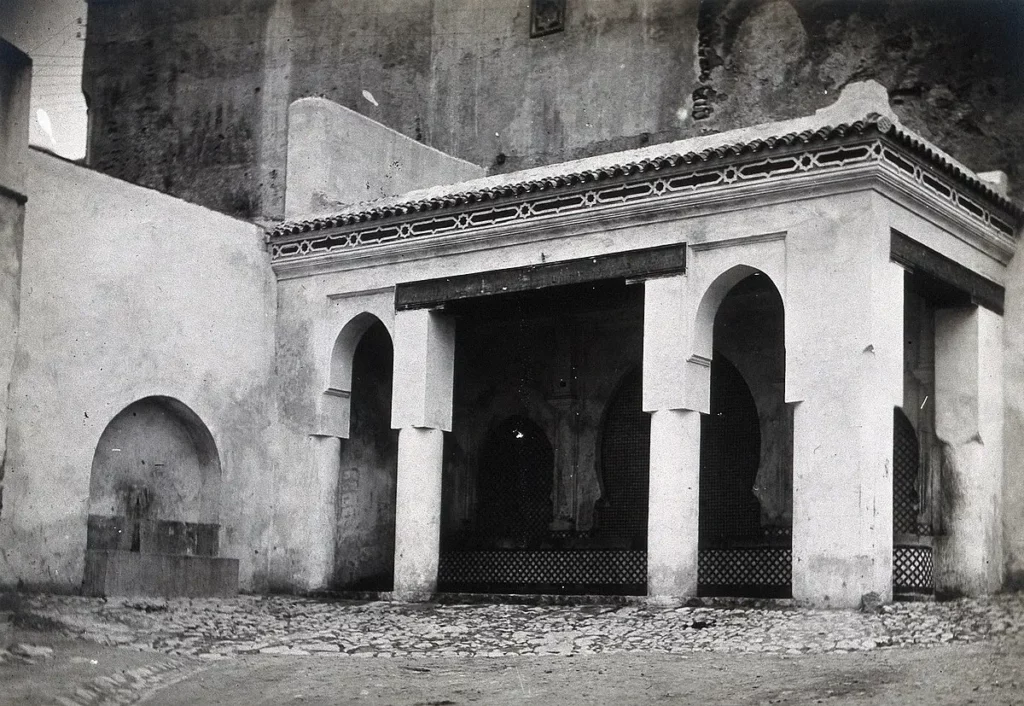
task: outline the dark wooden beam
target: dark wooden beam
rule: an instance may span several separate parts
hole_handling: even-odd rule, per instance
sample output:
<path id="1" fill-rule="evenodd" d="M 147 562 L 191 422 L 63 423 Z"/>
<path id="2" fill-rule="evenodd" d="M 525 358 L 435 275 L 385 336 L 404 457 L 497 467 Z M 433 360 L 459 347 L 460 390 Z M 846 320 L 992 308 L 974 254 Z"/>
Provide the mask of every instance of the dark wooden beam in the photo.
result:
<path id="1" fill-rule="evenodd" d="M 638 278 L 673 274 L 685 272 L 686 260 L 686 244 L 682 243 L 650 248 L 549 263 L 399 284 L 396 289 L 396 311 L 440 307 L 446 303 L 486 296 L 530 291 L 552 287 L 581 284 L 603 280 Z"/>
<path id="2" fill-rule="evenodd" d="M 1004 311 L 1005 290 L 1002 286 L 974 272 L 953 260 L 895 230 L 891 230 L 891 259 L 914 272 L 931 277 L 964 292 L 973 303 L 1002 315 Z"/>

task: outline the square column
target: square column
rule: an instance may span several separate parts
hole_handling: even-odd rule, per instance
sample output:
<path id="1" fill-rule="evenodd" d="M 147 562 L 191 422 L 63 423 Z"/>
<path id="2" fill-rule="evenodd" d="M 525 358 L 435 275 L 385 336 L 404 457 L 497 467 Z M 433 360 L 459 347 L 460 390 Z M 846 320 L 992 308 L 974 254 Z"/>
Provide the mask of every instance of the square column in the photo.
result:
<path id="1" fill-rule="evenodd" d="M 395 318 L 394 379 L 392 403 L 392 427 L 400 430 L 398 456 L 394 595 L 401 600 L 427 600 L 436 589 L 439 555 L 443 453 L 443 431 L 451 431 L 455 329 L 453 320 L 427 310 L 399 311 Z"/>
<path id="2" fill-rule="evenodd" d="M 698 558 L 700 412 L 688 410 L 660 410 L 651 414 L 651 434 L 648 539 L 648 596 L 666 599 L 697 595 Z"/>
<path id="3" fill-rule="evenodd" d="M 407 427 L 400 430 L 399 435 L 394 588 L 395 597 L 401 600 L 428 600 L 436 589 L 439 561 L 441 494 L 441 472 L 443 460 L 443 432 L 438 429 Z"/>
<path id="4" fill-rule="evenodd" d="M 936 434 L 943 443 L 942 482 L 943 532 L 935 541 L 935 588 L 940 594 L 981 595 L 995 592 L 1001 585 L 1003 568 L 1001 515 L 1003 462 L 1003 392 L 1002 317 L 986 309 L 975 307 L 963 309 L 945 309 L 936 312 L 935 400 Z"/>
<path id="5" fill-rule="evenodd" d="M 795 402 L 794 418 L 793 527 L 793 598 L 824 607 L 857 607 L 865 595 L 873 592 L 883 601 L 891 600 L 893 539 L 892 498 L 893 409 L 903 401 L 903 309 L 904 271 L 890 260 L 889 229 L 876 199 L 863 194 L 814 223 L 788 234 L 786 324 L 787 358 L 786 402 Z"/>
<path id="6" fill-rule="evenodd" d="M 645 283 L 644 352 L 643 365 L 643 409 L 651 414 L 648 527 L 648 595 L 655 600 L 667 601 L 697 594 L 700 430 L 700 407 L 707 404 L 708 361 L 690 362 L 687 357 L 692 349 L 692 307 L 685 276 L 653 279 Z"/>

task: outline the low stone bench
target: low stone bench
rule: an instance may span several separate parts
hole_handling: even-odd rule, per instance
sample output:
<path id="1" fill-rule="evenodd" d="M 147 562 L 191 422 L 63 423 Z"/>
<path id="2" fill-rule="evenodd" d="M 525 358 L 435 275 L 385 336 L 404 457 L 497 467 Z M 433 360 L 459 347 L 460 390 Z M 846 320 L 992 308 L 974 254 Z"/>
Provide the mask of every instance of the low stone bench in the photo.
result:
<path id="1" fill-rule="evenodd" d="M 90 596 L 148 596 L 171 597 L 227 597 L 237 595 L 239 564 L 238 559 L 205 556 L 157 554 L 121 551 L 87 551 L 86 556 L 85 577 L 83 581 L 83 594 Z"/>

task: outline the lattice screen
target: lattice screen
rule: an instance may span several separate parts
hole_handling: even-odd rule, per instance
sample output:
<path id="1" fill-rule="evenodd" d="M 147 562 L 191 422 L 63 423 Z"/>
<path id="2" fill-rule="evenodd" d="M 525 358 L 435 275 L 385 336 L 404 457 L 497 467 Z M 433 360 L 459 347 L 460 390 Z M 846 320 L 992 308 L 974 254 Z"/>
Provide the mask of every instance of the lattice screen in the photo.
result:
<path id="1" fill-rule="evenodd" d="M 761 536 L 760 505 L 753 492 L 760 460 L 760 424 L 754 400 L 742 376 L 728 360 L 716 353 L 712 363 L 710 413 L 701 417 L 700 490 L 700 540 L 703 547 L 713 547 L 730 538 L 748 538 Z"/>
<path id="2" fill-rule="evenodd" d="M 468 591 L 579 593 L 593 592 L 631 594 L 645 593 L 646 587 L 646 550 L 581 549 L 577 550 L 480 550 L 448 551 L 441 554 L 438 581 L 440 591 Z"/>
<path id="3" fill-rule="evenodd" d="M 728 594 L 733 592 L 751 595 L 779 596 L 790 594 L 792 579 L 792 553 L 789 547 L 754 547 L 730 549 L 703 549 L 699 551 L 698 572 L 698 586 L 702 593 Z"/>
<path id="4" fill-rule="evenodd" d="M 638 371 L 625 378 L 607 411 L 601 445 L 603 496 L 599 504 L 597 536 L 625 540 L 635 543 L 644 543 L 646 539 L 648 514 L 650 431 L 650 417 L 642 411 L 642 379 Z"/>
<path id="5" fill-rule="evenodd" d="M 934 590 L 934 577 L 933 573 L 934 565 L 932 548 L 928 546 L 895 546 L 894 550 L 893 565 L 893 589 L 895 593 L 918 592 L 930 592 Z"/>
<path id="6" fill-rule="evenodd" d="M 895 407 L 894 414 L 893 437 L 893 531 L 898 534 L 911 534 L 919 532 L 918 517 L 920 502 L 918 491 L 919 453 L 918 439 L 911 423 L 901 409 Z"/>

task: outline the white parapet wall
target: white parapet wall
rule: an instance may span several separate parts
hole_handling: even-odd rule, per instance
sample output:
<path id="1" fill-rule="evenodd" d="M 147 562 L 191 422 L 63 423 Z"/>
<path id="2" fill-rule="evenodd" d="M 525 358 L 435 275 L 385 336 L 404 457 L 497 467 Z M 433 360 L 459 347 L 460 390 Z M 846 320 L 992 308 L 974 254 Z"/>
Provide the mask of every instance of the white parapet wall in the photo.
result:
<path id="1" fill-rule="evenodd" d="M 397 132 L 337 103 L 321 98 L 305 98 L 294 102 L 289 109 L 286 192 L 286 217 L 291 218 L 320 213 L 346 205 L 388 197 L 427 187 L 461 182 L 486 175 L 483 168 L 439 151 Z"/>

